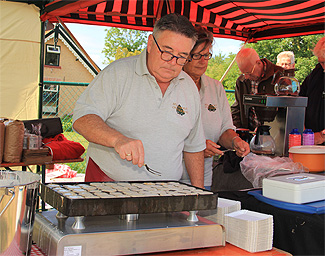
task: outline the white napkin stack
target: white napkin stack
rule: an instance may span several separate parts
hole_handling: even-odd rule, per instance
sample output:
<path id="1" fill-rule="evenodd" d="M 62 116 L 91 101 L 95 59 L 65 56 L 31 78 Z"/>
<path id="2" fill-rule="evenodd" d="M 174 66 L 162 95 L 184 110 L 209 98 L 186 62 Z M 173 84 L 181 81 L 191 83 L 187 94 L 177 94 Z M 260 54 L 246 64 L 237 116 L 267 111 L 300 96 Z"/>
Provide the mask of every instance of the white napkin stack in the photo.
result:
<path id="1" fill-rule="evenodd" d="M 218 224 L 224 225 L 225 221 L 225 214 L 231 213 L 237 211 L 241 209 L 241 202 L 222 198 L 218 198 L 218 202 L 216 219 Z"/>
<path id="2" fill-rule="evenodd" d="M 245 210 L 240 210 L 225 215 L 226 241 L 234 245 L 250 252 L 256 252 L 270 250 L 272 249 L 273 239 L 273 216 L 256 212 Z"/>
<path id="3" fill-rule="evenodd" d="M 241 208 L 241 202 L 222 198 L 218 198 L 218 204 L 216 209 L 199 211 L 198 215 L 212 221 L 222 225 L 224 225 L 225 219 L 225 214 L 240 210 Z"/>

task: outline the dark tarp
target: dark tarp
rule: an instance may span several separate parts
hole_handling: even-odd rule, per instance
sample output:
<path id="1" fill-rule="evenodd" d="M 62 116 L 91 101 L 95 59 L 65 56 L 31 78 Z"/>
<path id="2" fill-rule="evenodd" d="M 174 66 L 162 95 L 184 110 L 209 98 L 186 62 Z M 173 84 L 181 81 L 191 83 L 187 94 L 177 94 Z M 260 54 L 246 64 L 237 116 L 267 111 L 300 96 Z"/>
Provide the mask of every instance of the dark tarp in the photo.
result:
<path id="1" fill-rule="evenodd" d="M 232 1 L 228 0 L 120 0 L 92 0 L 88 1 L 82 0 L 55 0 L 45 5 L 45 11 L 41 18 L 43 21 L 48 20 L 52 22 L 57 22 L 61 20 L 66 23 L 74 23 L 98 25 L 152 31 L 155 21 L 165 14 L 174 12 L 179 13 L 187 17 L 194 24 L 200 24 L 207 27 L 217 37 L 228 38 L 251 42 L 270 39 L 324 33 L 325 29 L 325 4 L 324 0 L 237 0 Z"/>

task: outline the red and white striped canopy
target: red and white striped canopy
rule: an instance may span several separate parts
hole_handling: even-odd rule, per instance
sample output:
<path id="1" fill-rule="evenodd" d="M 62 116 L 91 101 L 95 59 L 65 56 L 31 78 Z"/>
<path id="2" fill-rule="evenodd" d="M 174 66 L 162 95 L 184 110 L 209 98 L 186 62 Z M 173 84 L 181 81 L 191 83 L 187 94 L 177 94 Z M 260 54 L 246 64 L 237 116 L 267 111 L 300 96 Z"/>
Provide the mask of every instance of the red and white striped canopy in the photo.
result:
<path id="1" fill-rule="evenodd" d="M 324 33 L 325 29 L 325 5 L 323 0 L 219 0 L 107 0 L 55 0 L 45 5 L 45 11 L 41 18 L 43 21 L 48 20 L 52 22 L 57 22 L 61 20 L 66 23 L 76 23 L 98 25 L 152 31 L 155 21 L 166 14 L 175 12 L 186 16 L 194 24 L 199 24 L 208 28 L 217 37 L 230 38 L 244 41 L 253 42 L 261 40 Z"/>

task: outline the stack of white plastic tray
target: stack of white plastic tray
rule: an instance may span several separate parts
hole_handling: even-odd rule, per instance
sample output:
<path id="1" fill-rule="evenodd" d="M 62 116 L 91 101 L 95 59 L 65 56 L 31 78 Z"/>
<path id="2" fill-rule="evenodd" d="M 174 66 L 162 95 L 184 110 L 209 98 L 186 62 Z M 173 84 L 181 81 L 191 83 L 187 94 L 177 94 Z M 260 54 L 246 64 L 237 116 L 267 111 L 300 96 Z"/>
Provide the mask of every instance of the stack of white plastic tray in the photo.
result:
<path id="1" fill-rule="evenodd" d="M 273 239 L 273 216 L 256 212 L 245 210 L 240 210 L 225 215 L 226 241 L 234 245 L 250 252 L 256 252 L 270 250 L 272 249 Z"/>
<path id="2" fill-rule="evenodd" d="M 219 224 L 224 225 L 225 221 L 225 214 L 240 210 L 241 208 L 241 202 L 239 201 L 231 200 L 222 198 L 218 198 L 218 202 L 217 209 L 211 210 L 209 210 L 199 211 L 199 215 L 205 218 L 215 222 Z"/>

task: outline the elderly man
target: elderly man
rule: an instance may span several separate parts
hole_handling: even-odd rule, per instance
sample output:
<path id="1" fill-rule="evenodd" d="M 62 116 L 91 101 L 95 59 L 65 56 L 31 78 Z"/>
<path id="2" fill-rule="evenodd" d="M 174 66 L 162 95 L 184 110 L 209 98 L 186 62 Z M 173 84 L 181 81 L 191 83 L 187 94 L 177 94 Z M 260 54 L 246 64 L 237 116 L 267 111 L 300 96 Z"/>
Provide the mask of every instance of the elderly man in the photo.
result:
<path id="1" fill-rule="evenodd" d="M 190 58 L 190 53 L 197 39 L 194 27 L 185 17 L 175 14 L 170 14 L 163 17 L 155 24 L 153 32 L 148 38 L 147 48 L 140 55 L 122 59 L 114 62 L 105 68 L 88 87 L 78 100 L 74 111 L 73 128 L 90 142 L 87 153 L 88 161 L 86 173 L 86 181 L 176 180 L 180 180 L 183 172 L 182 160 L 184 160 L 193 186 L 203 187 L 204 159 L 205 139 L 201 123 L 199 94 L 193 80 L 181 69 Z M 160 176 L 155 175 L 155 171 L 161 172 Z"/>
<path id="2" fill-rule="evenodd" d="M 235 95 L 235 101 L 231 108 L 232 116 L 234 124 L 237 128 L 246 128 L 252 131 L 261 124 L 256 115 L 254 106 L 245 111 L 243 103 L 243 94 L 255 94 L 259 93 L 266 94 L 274 94 L 274 86 L 273 75 L 278 72 L 282 72 L 284 69 L 272 63 L 266 59 L 260 59 L 256 51 L 251 48 L 243 48 L 237 53 L 236 60 L 239 69 L 242 73 L 236 82 Z"/>
<path id="3" fill-rule="evenodd" d="M 276 65 L 283 67 L 285 69 L 294 69 L 295 67 L 295 60 L 294 53 L 291 51 L 283 51 L 277 55 L 277 61 Z"/>
<path id="4" fill-rule="evenodd" d="M 305 79 L 301 86 L 300 94 L 298 95 L 308 97 L 308 101 L 305 116 L 305 128 L 314 130 L 314 144 L 325 144 L 325 122 L 324 118 L 325 114 L 324 112 L 325 90 L 325 36 L 318 41 L 318 42 L 313 50 L 314 55 L 316 56 L 319 62 L 313 70 Z"/>

